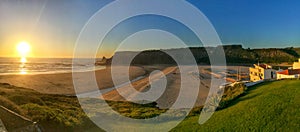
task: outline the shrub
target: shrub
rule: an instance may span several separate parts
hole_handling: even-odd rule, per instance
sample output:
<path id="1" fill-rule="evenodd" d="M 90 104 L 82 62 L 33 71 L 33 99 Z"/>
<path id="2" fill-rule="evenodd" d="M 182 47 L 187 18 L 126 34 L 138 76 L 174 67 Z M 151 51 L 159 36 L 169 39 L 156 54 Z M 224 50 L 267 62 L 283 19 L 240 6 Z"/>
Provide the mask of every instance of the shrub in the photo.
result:
<path id="1" fill-rule="evenodd" d="M 43 106 L 36 104 L 29 103 L 29 104 L 22 105 L 21 107 L 27 111 L 27 115 L 29 116 L 35 121 L 41 122 L 52 121 L 60 125 L 62 125 L 70 127 L 74 127 L 74 126 L 82 124 L 82 122 L 83 118 L 87 118 L 86 117 L 82 111 L 66 110 L 63 111 L 63 110 L 56 108 L 52 108 L 48 106 Z"/>
<path id="2" fill-rule="evenodd" d="M 9 97 L 7 98 L 14 102 L 18 105 L 22 105 L 31 102 L 29 103 L 33 103 L 37 104 L 42 105 L 44 104 L 42 100 L 40 98 L 33 95 L 33 96 L 22 95 L 20 94 L 17 94 L 13 95 L 7 96 Z"/>
<path id="3" fill-rule="evenodd" d="M 213 95 L 209 100 L 210 105 L 215 107 L 218 106 L 217 109 L 223 109 L 227 107 L 232 101 L 236 99 L 240 96 L 246 92 L 247 87 L 242 83 L 237 83 L 233 86 L 227 86 L 224 88 L 224 92 L 222 98 L 220 98 L 216 95 Z M 203 109 L 203 106 L 199 106 L 201 107 L 196 107 L 191 110 L 188 116 L 189 117 L 197 115 L 199 115 Z M 215 109 L 206 109 L 206 111 L 213 110 Z"/>
<path id="4" fill-rule="evenodd" d="M 245 93 L 247 89 L 247 87 L 242 83 L 236 83 L 235 85 L 231 86 L 227 86 L 225 87 L 223 95 L 218 108 L 221 109 L 222 109 L 228 106 L 229 103 L 240 96 L 241 95 Z"/>

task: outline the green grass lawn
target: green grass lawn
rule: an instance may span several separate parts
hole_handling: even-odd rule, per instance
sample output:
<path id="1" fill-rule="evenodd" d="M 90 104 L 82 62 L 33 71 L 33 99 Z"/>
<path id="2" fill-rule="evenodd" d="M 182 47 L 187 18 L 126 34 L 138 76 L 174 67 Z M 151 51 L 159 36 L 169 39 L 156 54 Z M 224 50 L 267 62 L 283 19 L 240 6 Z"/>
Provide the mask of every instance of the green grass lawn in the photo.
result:
<path id="1" fill-rule="evenodd" d="M 227 108 L 217 111 L 205 124 L 201 125 L 198 124 L 198 120 L 199 116 L 193 116 L 188 118 L 183 121 L 180 125 L 173 129 L 173 131 L 229 131 L 300 131 L 300 80 L 285 80 L 283 81 L 268 82 L 249 88 L 245 95 L 231 102 Z"/>

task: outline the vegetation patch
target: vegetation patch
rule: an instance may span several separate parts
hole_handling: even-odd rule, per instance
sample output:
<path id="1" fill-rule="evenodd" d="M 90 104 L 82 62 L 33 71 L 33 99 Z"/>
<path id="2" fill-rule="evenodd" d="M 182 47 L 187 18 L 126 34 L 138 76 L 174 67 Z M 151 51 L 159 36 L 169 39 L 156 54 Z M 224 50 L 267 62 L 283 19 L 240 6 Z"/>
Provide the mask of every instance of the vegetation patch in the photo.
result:
<path id="1" fill-rule="evenodd" d="M 71 97 L 60 95 L 54 95 L 42 94 L 29 89 L 21 88 L 6 84 L 0 84 L 0 104 L 7 108 L 40 124 L 43 129 L 54 131 L 64 129 L 67 131 L 76 129 L 80 130 L 84 130 L 84 128 L 88 129 L 92 128 L 96 130 L 102 130 L 97 128 L 88 118 L 82 110 L 80 106 L 76 97 Z M 7 128 L 10 130 L 14 130 L 14 128 L 19 128 L 18 124 L 14 124 L 13 128 Z M 0 118 L 6 116 L 4 115 L 0 115 Z"/>
<path id="2" fill-rule="evenodd" d="M 230 103 L 242 95 L 246 93 L 247 87 L 242 83 L 236 83 L 235 85 L 231 86 L 227 86 L 225 87 L 223 95 L 221 101 L 220 101 L 218 109 L 223 109 L 227 107 Z"/>

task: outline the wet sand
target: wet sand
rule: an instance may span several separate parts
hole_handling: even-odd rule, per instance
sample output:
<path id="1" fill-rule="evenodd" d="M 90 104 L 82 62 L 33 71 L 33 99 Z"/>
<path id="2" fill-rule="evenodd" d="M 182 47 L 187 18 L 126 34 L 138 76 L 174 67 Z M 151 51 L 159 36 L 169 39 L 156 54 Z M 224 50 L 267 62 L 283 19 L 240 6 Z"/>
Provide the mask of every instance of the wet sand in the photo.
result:
<path id="1" fill-rule="evenodd" d="M 197 71 L 189 71 L 188 69 L 186 73 L 181 73 L 178 67 L 168 67 L 162 70 L 162 72 L 166 78 L 167 81 L 166 88 L 163 92 L 164 93 L 156 93 L 158 94 L 162 94 L 156 100 L 152 100 L 149 101 L 154 101 L 157 102 L 157 106 L 161 108 L 170 108 L 176 101 L 178 97 L 179 93 L 182 88 L 181 87 L 181 75 L 184 74 L 188 74 L 188 76 L 191 76 L 195 79 L 191 79 L 189 85 L 189 82 L 184 84 L 184 86 L 191 86 L 192 88 L 192 83 L 196 83 L 195 80 L 199 83 L 200 83 L 198 95 L 195 106 L 202 106 L 206 100 L 206 98 L 209 92 L 211 80 L 211 75 L 206 73 L 201 72 L 204 69 L 209 67 L 207 66 L 198 66 L 199 70 L 201 74 L 202 78 L 200 78 L 197 76 L 193 76 L 193 74 L 192 73 Z M 149 92 L 147 91 L 153 88 L 149 85 L 159 81 L 162 77 L 162 76 L 156 74 L 152 75 L 150 80 L 148 76 L 135 82 L 131 84 L 126 85 L 120 88 L 111 91 L 102 95 L 104 97 L 99 97 L 106 100 L 121 101 L 126 101 L 125 96 L 128 99 L 132 100 L 136 100 L 135 97 L 135 91 L 130 90 L 131 86 L 131 85 L 139 92 Z M 190 95 L 194 95 L 193 91 L 184 91 L 185 94 L 182 97 L 183 100 L 189 101 L 191 97 Z M 144 101 L 148 102 L 149 100 L 144 99 L 139 101 Z M 101 95 L 94 95 L 94 97 L 98 97 Z M 122 95 L 118 93 L 122 92 Z"/>

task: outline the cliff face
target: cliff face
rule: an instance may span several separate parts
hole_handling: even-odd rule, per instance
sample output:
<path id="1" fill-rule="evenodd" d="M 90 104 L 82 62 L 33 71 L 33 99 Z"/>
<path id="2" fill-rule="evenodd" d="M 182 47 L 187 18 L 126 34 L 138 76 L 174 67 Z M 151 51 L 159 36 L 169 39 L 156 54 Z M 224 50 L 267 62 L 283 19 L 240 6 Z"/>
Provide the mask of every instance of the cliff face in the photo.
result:
<path id="1" fill-rule="evenodd" d="M 185 48 L 177 49 L 157 50 L 153 50 L 138 52 L 117 52 L 114 56 L 116 64 L 124 64 L 129 62 L 133 65 L 138 65 L 138 64 L 142 65 L 159 64 L 176 64 L 173 58 L 179 58 L 179 60 L 184 60 L 183 62 L 187 64 L 192 62 L 189 60 L 185 60 L 188 55 L 186 51 L 190 51 L 194 57 L 197 63 L 205 64 L 209 64 L 209 60 L 208 53 L 213 54 L 219 54 L 219 49 L 223 47 L 225 54 L 227 63 L 237 63 L 248 64 L 260 62 L 269 63 L 279 63 L 288 62 L 290 63 L 296 61 L 300 56 L 300 48 L 281 48 L 259 49 L 245 49 L 241 47 L 243 46 L 237 45 L 226 45 L 228 46 L 216 47 L 206 47 L 208 48 L 201 47 Z M 112 59 L 112 58 L 106 60 L 106 64 L 110 64 Z M 131 57 L 134 58 L 132 61 L 127 59 Z"/>

